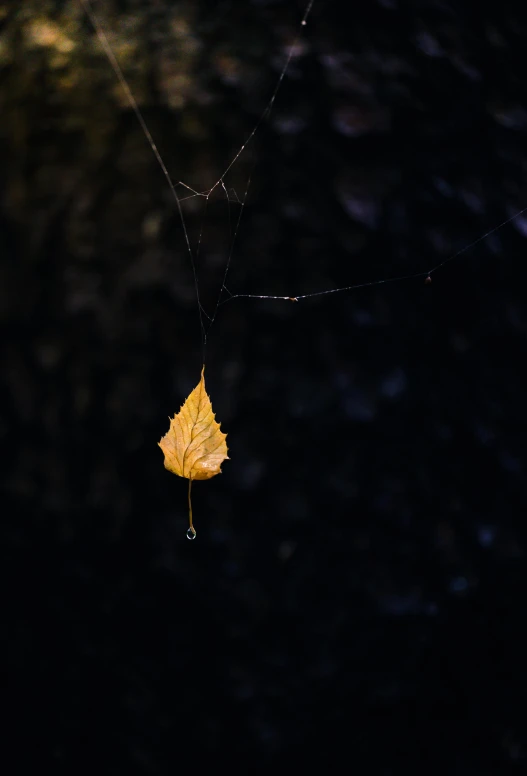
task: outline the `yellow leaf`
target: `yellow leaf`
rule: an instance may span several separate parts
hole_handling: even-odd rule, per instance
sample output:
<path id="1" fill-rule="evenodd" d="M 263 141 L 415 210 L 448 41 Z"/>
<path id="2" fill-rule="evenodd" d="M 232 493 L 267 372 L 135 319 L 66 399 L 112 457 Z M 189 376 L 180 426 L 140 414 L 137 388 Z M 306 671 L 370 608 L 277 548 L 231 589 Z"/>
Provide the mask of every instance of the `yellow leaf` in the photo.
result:
<path id="1" fill-rule="evenodd" d="M 189 395 L 179 411 L 170 421 L 170 428 L 158 443 L 164 454 L 164 467 L 179 476 L 189 479 L 189 515 L 190 527 L 187 533 L 189 538 L 195 538 L 196 533 L 193 526 L 191 499 L 190 494 L 192 481 L 209 479 L 221 472 L 221 464 L 227 457 L 226 433 L 221 432 L 220 425 L 216 422 L 210 399 L 206 392 L 203 366 L 199 383 Z"/>

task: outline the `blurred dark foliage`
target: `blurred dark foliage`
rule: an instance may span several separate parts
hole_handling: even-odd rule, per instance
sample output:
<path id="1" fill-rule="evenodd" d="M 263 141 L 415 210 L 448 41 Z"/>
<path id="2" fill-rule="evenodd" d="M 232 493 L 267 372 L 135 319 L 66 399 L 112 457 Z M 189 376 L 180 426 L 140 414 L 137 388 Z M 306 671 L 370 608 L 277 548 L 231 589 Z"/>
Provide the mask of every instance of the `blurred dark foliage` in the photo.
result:
<path id="1" fill-rule="evenodd" d="M 1 431 L 4 452 L 2 530 L 4 616 L 6 736 L 17 756 L 8 771 L 166 775 L 203 767 L 307 766 L 319 755 L 358 774 L 447 773 L 453 776 L 525 773 L 526 418 L 525 215 L 435 272 L 430 286 L 422 278 L 290 303 L 238 299 L 221 306 L 206 345 L 207 386 L 232 456 L 222 476 L 194 488 L 197 541 L 187 542 L 186 483 L 165 472 L 157 442 L 200 374 L 201 340 L 190 262 L 174 200 L 78 1 L 0 2 L 0 310 L 2 334 Z M 505 0 L 484 5 L 468 0 L 315 2 L 272 112 L 225 178 L 225 188 L 241 200 L 252 177 L 226 285 L 234 293 L 297 295 L 428 270 L 527 205 L 527 7 Z M 248 137 L 270 98 L 303 13 L 303 2 L 114 1 L 93 3 L 172 177 L 201 192 L 210 190 Z M 202 236 L 197 264 L 204 308 L 212 315 L 240 207 L 218 185 L 208 201 L 195 196 L 182 203 L 193 252 Z"/>

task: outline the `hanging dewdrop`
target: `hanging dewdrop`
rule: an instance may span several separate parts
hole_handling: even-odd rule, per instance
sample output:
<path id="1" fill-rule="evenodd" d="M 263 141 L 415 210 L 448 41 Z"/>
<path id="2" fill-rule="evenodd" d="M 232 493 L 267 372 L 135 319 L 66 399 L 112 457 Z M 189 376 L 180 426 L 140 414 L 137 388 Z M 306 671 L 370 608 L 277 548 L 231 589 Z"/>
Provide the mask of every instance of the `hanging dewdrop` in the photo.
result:
<path id="1" fill-rule="evenodd" d="M 220 424 L 216 422 L 210 399 L 206 392 L 203 365 L 200 382 L 189 395 L 179 411 L 170 421 L 170 428 L 158 443 L 164 454 L 164 467 L 179 476 L 189 479 L 188 499 L 189 507 L 189 528 L 186 535 L 190 539 L 195 539 L 196 533 L 193 524 L 191 498 L 191 485 L 193 480 L 207 480 L 221 472 L 221 463 L 228 458 L 226 440 L 227 435 L 220 430 Z"/>

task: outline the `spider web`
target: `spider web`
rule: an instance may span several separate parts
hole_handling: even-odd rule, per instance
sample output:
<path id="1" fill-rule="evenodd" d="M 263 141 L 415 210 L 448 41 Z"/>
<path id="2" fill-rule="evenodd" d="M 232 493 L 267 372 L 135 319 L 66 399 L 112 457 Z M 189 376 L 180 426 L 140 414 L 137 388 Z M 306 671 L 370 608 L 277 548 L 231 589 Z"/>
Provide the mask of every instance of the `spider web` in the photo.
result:
<path id="1" fill-rule="evenodd" d="M 252 171 L 248 176 L 244 191 L 241 196 L 234 187 L 227 185 L 226 179 L 270 115 L 285 77 L 299 48 L 301 37 L 308 22 L 315 0 L 308 0 L 298 24 L 296 37 L 289 46 L 272 93 L 258 119 L 242 144 L 230 160 L 223 172 L 210 188 L 204 191 L 198 191 L 186 182 L 173 179 L 125 77 L 114 51 L 90 0 L 79 0 L 94 28 L 102 48 L 124 92 L 127 102 L 132 109 L 147 141 L 166 180 L 178 213 L 191 266 L 198 308 L 203 350 L 204 355 L 208 334 L 223 304 L 240 299 L 254 299 L 271 301 L 296 302 L 348 292 L 363 288 L 419 279 L 423 279 L 430 284 L 433 274 L 527 212 L 527 206 L 515 212 L 439 262 L 423 270 L 385 277 L 303 293 L 286 295 L 234 292 L 227 285 L 238 234 L 251 183 Z M 201 300 L 197 264 L 204 235 L 207 206 L 216 191 L 221 192 L 228 206 L 230 244 L 224 266 L 219 292 L 211 310 L 206 310 Z M 182 203 L 197 198 L 204 200 L 205 206 L 196 246 L 192 247 Z M 232 218 L 231 204 L 238 206 L 238 213 Z"/>

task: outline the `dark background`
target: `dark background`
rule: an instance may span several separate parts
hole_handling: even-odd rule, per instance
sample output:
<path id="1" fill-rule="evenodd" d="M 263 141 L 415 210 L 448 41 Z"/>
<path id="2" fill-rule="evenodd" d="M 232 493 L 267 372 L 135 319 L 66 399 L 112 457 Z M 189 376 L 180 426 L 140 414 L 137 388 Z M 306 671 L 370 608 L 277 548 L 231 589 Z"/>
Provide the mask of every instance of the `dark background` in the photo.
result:
<path id="1" fill-rule="evenodd" d="M 518 218 L 433 274 L 430 286 L 422 278 L 288 303 L 238 298 L 220 307 L 206 349 L 207 387 L 230 448 L 222 476 L 193 487 L 197 541 L 187 542 L 186 482 L 166 472 L 157 442 L 200 375 L 201 341 L 190 261 L 171 193 L 78 1 L 0 2 L 0 310 L 2 333 L 1 432 L 4 455 L 2 529 L 5 704 L 11 724 L 3 731 L 17 758 L 10 771 L 166 775 L 199 768 L 307 767 L 317 755 L 358 774 L 443 773 L 465 775 L 524 773 L 527 761 L 525 644 L 526 554 L 526 216 Z M 232 293 L 300 295 L 430 269 L 527 205 L 527 10 L 512 2 L 326 2 L 316 0 L 306 27 L 301 29 L 302 2 L 120 1 L 94 4 L 173 179 L 205 192 L 218 180 L 265 110 L 296 33 L 302 34 L 273 110 L 224 181 L 241 199 L 252 178 L 226 284 Z M 239 211 L 218 186 L 209 199 L 187 199 L 182 206 L 193 250 L 203 233 L 197 264 L 204 309 L 213 312 Z"/>

